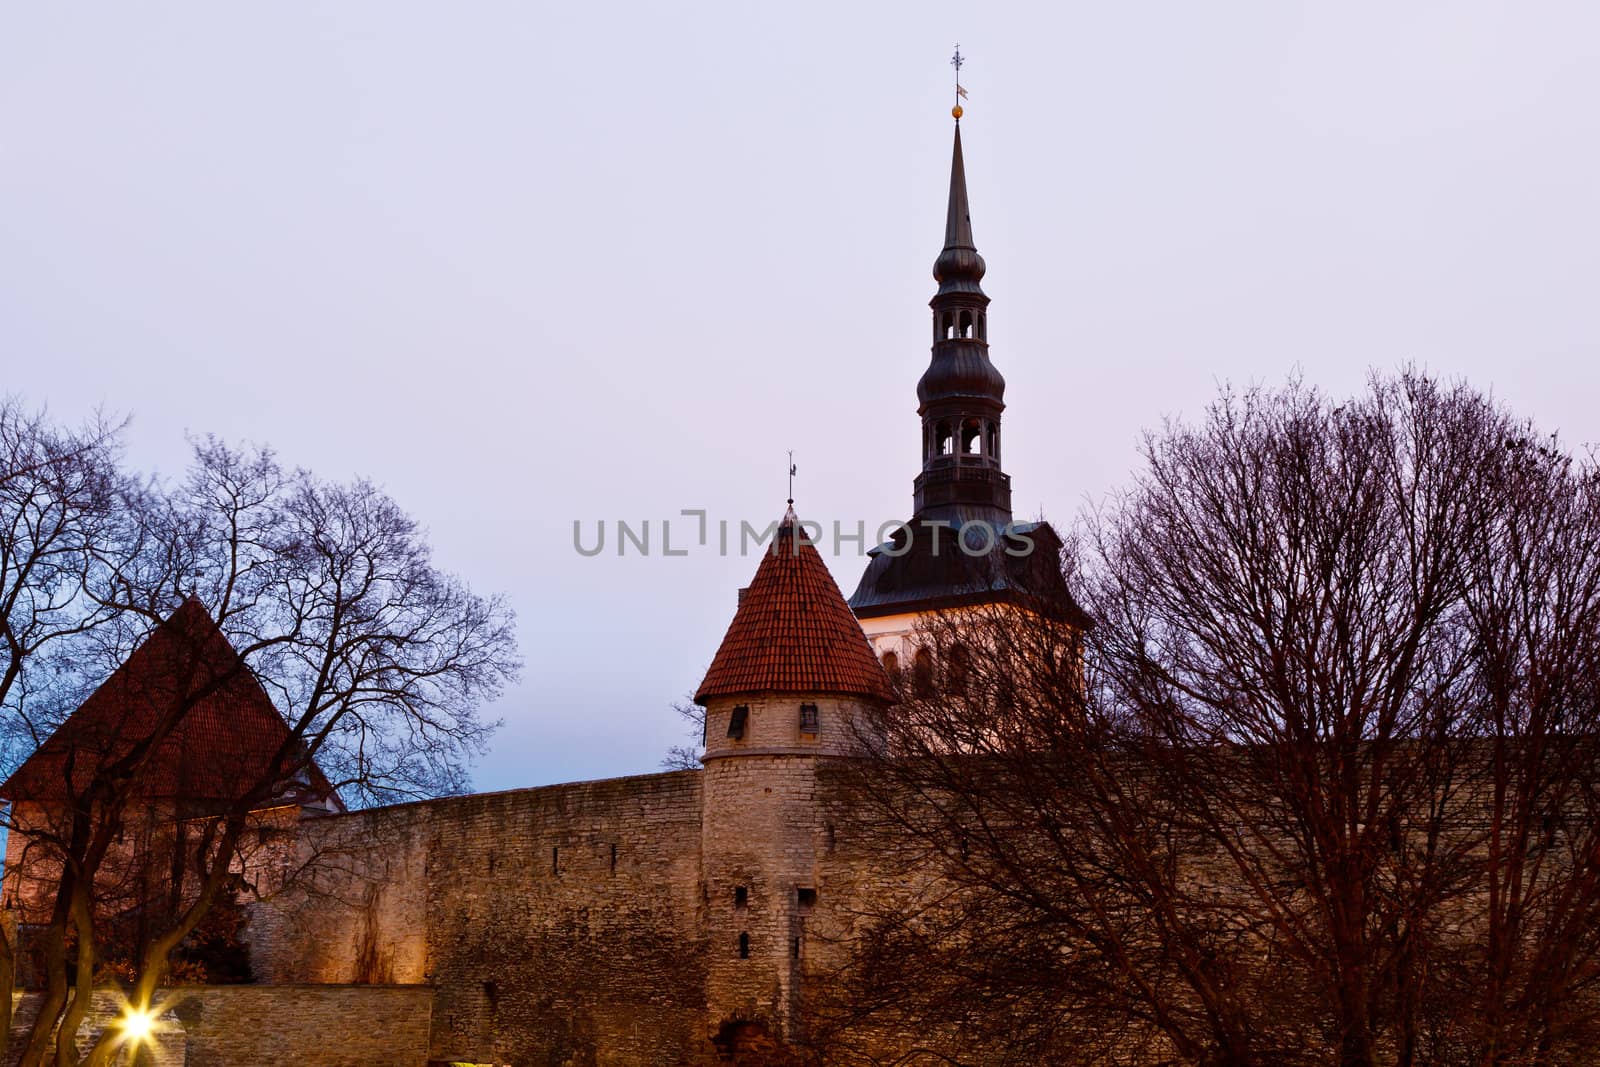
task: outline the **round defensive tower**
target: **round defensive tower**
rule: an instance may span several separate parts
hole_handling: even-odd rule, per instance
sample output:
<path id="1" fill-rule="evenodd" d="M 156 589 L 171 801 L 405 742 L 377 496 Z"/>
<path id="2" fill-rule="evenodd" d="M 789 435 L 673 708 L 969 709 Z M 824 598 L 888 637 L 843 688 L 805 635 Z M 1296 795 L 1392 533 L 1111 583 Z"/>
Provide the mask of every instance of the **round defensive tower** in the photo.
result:
<path id="1" fill-rule="evenodd" d="M 760 563 L 694 700 L 706 710 L 702 862 L 711 955 L 707 971 L 708 1037 L 726 1036 L 732 1029 L 755 1027 L 784 1042 L 797 1038 L 807 920 L 829 904 L 817 875 L 827 836 L 815 796 L 818 760 L 846 756 L 869 738 L 875 712 L 894 702 L 892 687 L 816 548 L 808 539 L 790 507 Z"/>

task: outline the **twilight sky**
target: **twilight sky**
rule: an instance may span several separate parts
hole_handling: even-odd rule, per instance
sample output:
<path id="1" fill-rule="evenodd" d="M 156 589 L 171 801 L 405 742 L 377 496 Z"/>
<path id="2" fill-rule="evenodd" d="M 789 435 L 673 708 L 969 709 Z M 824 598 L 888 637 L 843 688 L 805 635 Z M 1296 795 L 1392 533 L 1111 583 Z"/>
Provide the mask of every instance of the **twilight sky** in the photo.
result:
<path id="1" fill-rule="evenodd" d="M 950 46 L 967 53 L 965 143 L 976 242 L 989 263 L 991 354 L 1008 380 L 1005 455 L 1019 515 L 1065 523 L 1126 479 L 1143 428 L 1197 413 L 1220 383 L 1280 382 L 1293 370 L 1336 394 L 1358 389 L 1367 370 L 1413 361 L 1492 391 L 1572 442 L 1600 442 L 1600 8 L 1592 3 L 910 3 L 708 4 L 346 3 L 12 5 L 0 30 L 0 386 L 71 419 L 99 405 L 132 414 L 131 463 L 175 474 L 190 430 L 272 443 L 287 460 L 332 477 L 371 476 L 430 528 L 440 562 L 483 590 L 504 590 L 518 608 L 527 679 L 494 710 L 506 723 L 475 779 L 485 789 L 650 771 L 683 731 L 669 706 L 698 683 L 757 560 L 693 546 L 691 519 L 672 529 L 687 557 L 660 556 L 660 522 L 688 508 L 763 525 L 783 511 L 785 449 L 797 451 L 799 511 L 853 529 L 907 516 L 919 456 L 914 384 L 928 360 L 930 267 L 941 243 L 950 144 Z M 615 555 L 615 520 L 652 521 L 651 556 Z M 865 562 L 849 544 L 829 562 L 848 596 Z M 607 519 L 607 552 L 587 559 L 573 550 L 574 519 L 590 540 Z"/>

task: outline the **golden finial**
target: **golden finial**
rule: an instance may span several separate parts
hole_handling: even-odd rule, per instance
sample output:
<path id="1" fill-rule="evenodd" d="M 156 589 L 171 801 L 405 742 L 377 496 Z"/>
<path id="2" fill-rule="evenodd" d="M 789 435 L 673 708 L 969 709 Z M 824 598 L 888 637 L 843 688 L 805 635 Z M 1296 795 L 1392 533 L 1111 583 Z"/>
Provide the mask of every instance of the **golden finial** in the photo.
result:
<path id="1" fill-rule="evenodd" d="M 955 84 L 956 102 L 951 112 L 954 119 L 958 122 L 964 113 L 960 101 L 967 97 L 967 92 L 959 83 L 960 71 L 965 61 L 959 50 L 959 44 L 957 44 L 951 62 L 956 72 L 956 80 Z"/>

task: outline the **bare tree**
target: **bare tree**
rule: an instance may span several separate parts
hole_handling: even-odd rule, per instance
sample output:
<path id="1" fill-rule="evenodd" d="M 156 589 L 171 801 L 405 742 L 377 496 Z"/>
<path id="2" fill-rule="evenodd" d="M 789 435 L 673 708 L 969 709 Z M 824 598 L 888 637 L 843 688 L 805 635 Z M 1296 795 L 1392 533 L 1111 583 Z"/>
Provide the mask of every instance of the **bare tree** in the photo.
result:
<path id="1" fill-rule="evenodd" d="M 1593 1048 L 1600 1040 L 1600 931 L 1600 782 L 1600 735 L 1595 728 L 1600 701 L 1600 472 L 1591 458 L 1575 462 L 1554 439 L 1539 441 L 1529 426 L 1513 426 L 1477 473 L 1502 500 L 1473 543 L 1466 615 L 1473 646 L 1474 734 L 1483 740 L 1477 802 L 1487 823 L 1472 912 L 1474 931 L 1460 979 L 1466 1016 L 1465 1043 L 1483 1064 L 1559 1062 L 1573 1048 Z"/>
<path id="2" fill-rule="evenodd" d="M 666 755 L 661 761 L 661 766 L 667 770 L 696 770 L 702 767 L 701 759 L 704 752 L 706 722 L 704 709 L 687 697 L 672 704 L 672 709 L 686 724 L 687 743 L 670 746 Z"/>
<path id="3" fill-rule="evenodd" d="M 937 1034 L 942 1024 L 985 1035 L 986 1062 L 1141 1061 L 1215 1064 L 1554 1063 L 1592 1039 L 1600 849 L 1594 794 L 1599 591 L 1595 465 L 1536 444 L 1531 429 L 1476 393 L 1410 372 L 1340 406 L 1302 385 L 1221 397 L 1198 428 L 1173 425 L 1147 439 L 1144 468 L 1131 488 L 1091 522 L 1076 578 L 1096 625 L 1078 636 L 1014 606 L 931 621 L 922 639 L 945 667 L 945 683 L 888 715 L 891 753 L 853 775 L 859 835 L 877 851 L 914 849 L 940 873 L 913 898 L 859 919 L 862 945 L 833 1016 L 836 1041 L 870 1024 Z"/>
<path id="4" fill-rule="evenodd" d="M 196 441 L 189 477 L 175 489 L 153 486 L 124 494 L 122 531 L 102 543 L 83 589 L 114 621 L 99 631 L 103 663 L 120 662 L 135 644 L 162 640 L 167 663 L 122 729 L 87 745 L 69 728 L 51 768 L 68 798 L 63 817 L 27 828 L 30 846 L 43 850 L 60 873 L 42 938 L 46 975 L 44 1003 L 20 1062 L 33 1067 L 51 1054 L 63 1066 L 78 1063 L 75 1043 L 109 931 L 95 900 L 107 881 L 121 880 L 118 844 L 135 827 L 160 839 L 152 855 L 168 855 L 165 910 L 147 909 L 138 958 L 128 963 L 128 998 L 135 1010 L 149 1010 L 177 952 L 251 863 L 249 830 L 262 810 L 337 796 L 349 804 L 378 803 L 458 791 L 466 786 L 465 767 L 493 728 L 478 712 L 517 671 L 511 613 L 500 600 L 480 597 L 434 565 L 421 530 L 388 498 L 369 483 L 331 484 L 281 466 L 266 449 L 236 449 L 210 438 Z M 218 759 L 216 744 L 196 745 L 193 717 L 217 698 L 246 703 L 259 693 L 280 717 L 267 745 L 243 745 L 233 766 L 199 769 L 183 791 L 162 786 L 174 774 L 173 750 Z M 107 1064 L 118 1053 L 118 1032 L 106 1030 L 81 1062 Z"/>
<path id="5" fill-rule="evenodd" d="M 76 428 L 58 426 L 43 413 L 30 411 L 16 398 L 0 398 L 0 752 L 10 768 L 56 726 L 76 693 L 59 667 L 70 660 L 69 647 L 108 618 L 108 611 L 82 597 L 81 590 L 93 546 L 103 540 L 119 486 L 120 424 L 101 417 Z M 10 1026 L 16 963 L 14 931 L 0 928 L 0 1057 L 4 1057 Z"/>

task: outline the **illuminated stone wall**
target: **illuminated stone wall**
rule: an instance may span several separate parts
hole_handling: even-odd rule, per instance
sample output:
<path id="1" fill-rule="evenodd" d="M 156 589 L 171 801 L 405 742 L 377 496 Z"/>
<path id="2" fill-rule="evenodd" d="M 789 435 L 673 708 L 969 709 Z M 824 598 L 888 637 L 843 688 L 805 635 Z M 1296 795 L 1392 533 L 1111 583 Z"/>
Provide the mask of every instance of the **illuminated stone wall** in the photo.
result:
<path id="1" fill-rule="evenodd" d="M 313 820 L 302 828 L 303 856 L 316 859 L 316 876 L 255 910 L 249 934 L 259 982 L 422 982 L 435 988 L 430 1058 L 490 1064 L 665 1064 L 697 1062 L 706 1052 L 706 928 L 700 857 L 702 773 L 680 772 L 453 798 Z"/>
<path id="2" fill-rule="evenodd" d="M 161 990 L 157 999 L 165 1008 L 136 1062 L 143 1067 L 422 1067 L 427 1059 L 432 991 L 424 987 L 318 986 L 203 986 Z M 79 1053 L 86 1052 L 100 1032 L 119 1017 L 123 999 L 115 990 L 96 991 L 91 1012 L 78 1040 Z M 36 1012 L 40 994 L 25 994 L 18 999 L 12 1046 L 13 1057 L 20 1052 L 21 1037 Z"/>

